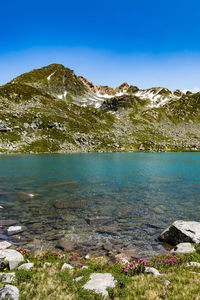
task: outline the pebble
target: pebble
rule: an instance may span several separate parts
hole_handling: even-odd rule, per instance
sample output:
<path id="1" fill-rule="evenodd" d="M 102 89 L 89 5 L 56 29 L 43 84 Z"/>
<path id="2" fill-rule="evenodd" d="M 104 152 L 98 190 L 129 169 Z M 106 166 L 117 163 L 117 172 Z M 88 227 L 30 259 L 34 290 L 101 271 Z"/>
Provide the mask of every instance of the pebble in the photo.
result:
<path id="1" fill-rule="evenodd" d="M 80 281 L 83 277 L 84 276 L 80 276 L 76 278 L 75 279 L 76 282 Z"/>
<path id="2" fill-rule="evenodd" d="M 166 286 L 168 286 L 170 283 L 170 281 L 166 280 L 165 280 L 163 284 Z"/>
<path id="3" fill-rule="evenodd" d="M 45 262 L 43 266 L 44 270 L 46 267 L 50 267 L 51 265 L 51 263 L 49 262 Z"/>

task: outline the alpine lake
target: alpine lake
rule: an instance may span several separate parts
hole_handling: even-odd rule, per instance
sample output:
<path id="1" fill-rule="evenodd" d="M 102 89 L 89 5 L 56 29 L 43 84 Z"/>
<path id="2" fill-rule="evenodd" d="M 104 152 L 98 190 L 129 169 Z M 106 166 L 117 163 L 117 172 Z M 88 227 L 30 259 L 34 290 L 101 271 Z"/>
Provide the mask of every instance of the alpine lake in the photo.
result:
<path id="1" fill-rule="evenodd" d="M 166 251 L 164 247 L 158 240 L 159 234 L 175 220 L 200 221 L 200 153 L 77 153 L 75 154 L 26 155 L 0 155 L 0 204 L 3 208 L 0 212 L 0 240 L 10 241 L 17 247 L 27 248 L 33 250 L 41 250 L 54 249 L 61 240 L 73 242 L 78 253 L 90 253 L 94 255 L 105 255 L 111 252 L 115 253 L 138 250 L 141 254 Z M 7 230 L 9 226 L 22 226 L 22 231 L 9 235 Z"/>

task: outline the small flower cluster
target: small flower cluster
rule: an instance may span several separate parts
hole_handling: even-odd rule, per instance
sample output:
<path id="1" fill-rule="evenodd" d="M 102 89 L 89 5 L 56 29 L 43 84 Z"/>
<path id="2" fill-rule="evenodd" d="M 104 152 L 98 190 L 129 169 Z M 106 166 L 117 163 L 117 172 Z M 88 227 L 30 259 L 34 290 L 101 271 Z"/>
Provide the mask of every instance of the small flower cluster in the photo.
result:
<path id="1" fill-rule="evenodd" d="M 20 253 L 27 258 L 30 257 L 31 253 L 32 254 L 30 250 L 21 248 L 17 248 L 16 250 Z"/>
<path id="2" fill-rule="evenodd" d="M 186 259 L 187 258 L 176 253 L 166 253 L 168 254 L 156 255 L 152 261 L 152 264 L 155 266 L 159 265 L 166 266 L 179 265 L 183 263 Z"/>
<path id="3" fill-rule="evenodd" d="M 70 261 L 77 261 L 79 256 L 78 254 L 71 252 L 69 258 Z"/>
<path id="4" fill-rule="evenodd" d="M 145 269 L 146 264 L 147 266 L 148 261 L 144 259 L 140 259 L 137 261 L 127 262 L 122 268 L 122 272 L 127 275 L 130 276 L 132 276 L 138 274 L 143 273 Z"/>
<path id="5" fill-rule="evenodd" d="M 61 257 L 61 253 L 59 252 L 51 251 L 47 251 L 45 252 L 40 254 L 40 258 L 43 259 L 53 259 Z"/>
<path id="6" fill-rule="evenodd" d="M 83 264 L 81 263 L 79 255 L 73 252 L 71 252 L 69 256 L 69 262 L 74 264 L 75 265 L 79 267 L 83 267 Z"/>

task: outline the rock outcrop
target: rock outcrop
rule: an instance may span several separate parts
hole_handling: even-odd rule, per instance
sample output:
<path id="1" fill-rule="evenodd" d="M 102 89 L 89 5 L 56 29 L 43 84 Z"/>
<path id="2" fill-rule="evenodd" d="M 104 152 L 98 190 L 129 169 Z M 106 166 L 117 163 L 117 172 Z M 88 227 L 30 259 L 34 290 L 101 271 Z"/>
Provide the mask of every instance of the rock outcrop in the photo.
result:
<path id="1" fill-rule="evenodd" d="M 163 241 L 174 246 L 178 244 L 187 242 L 190 243 L 200 243 L 200 222 L 188 221 L 183 221 L 179 220 L 177 221 L 176 221 L 165 230 L 163 231 L 159 237 L 159 240 Z"/>

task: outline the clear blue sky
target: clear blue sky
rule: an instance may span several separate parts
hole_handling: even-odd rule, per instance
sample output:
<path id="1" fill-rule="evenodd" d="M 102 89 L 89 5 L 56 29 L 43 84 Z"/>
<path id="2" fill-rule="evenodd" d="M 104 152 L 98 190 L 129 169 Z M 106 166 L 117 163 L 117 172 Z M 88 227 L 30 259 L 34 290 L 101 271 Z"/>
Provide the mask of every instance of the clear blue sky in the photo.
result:
<path id="1" fill-rule="evenodd" d="M 21 73 L 52 63 L 61 63 L 75 70 L 78 75 L 83 75 L 95 83 L 115 86 L 125 81 L 143 88 L 154 86 L 165 86 L 171 89 L 192 89 L 200 87 L 200 1 L 196 0 L 134 0 L 130 1 L 106 0 L 97 1 L 83 0 L 71 1 L 65 0 L 28 0 L 11 0 L 1 2 L 0 35 L 0 85 L 5 83 Z"/>

